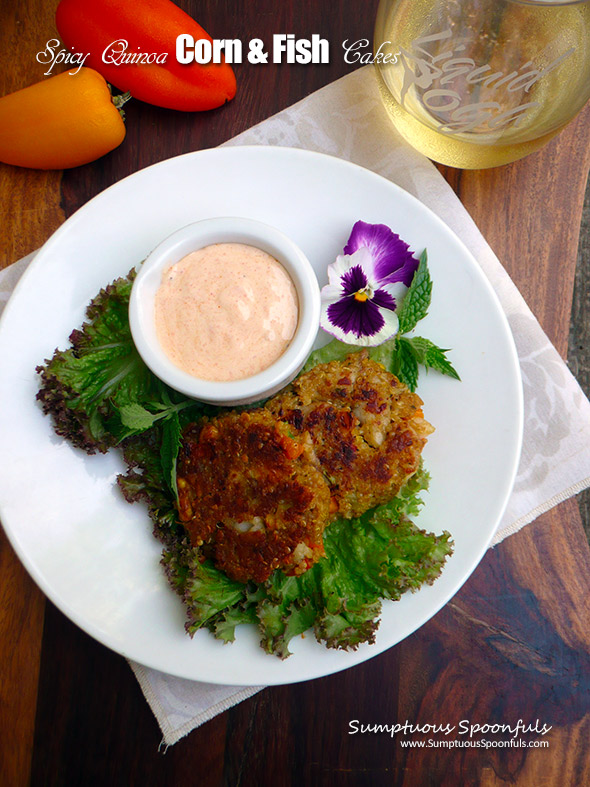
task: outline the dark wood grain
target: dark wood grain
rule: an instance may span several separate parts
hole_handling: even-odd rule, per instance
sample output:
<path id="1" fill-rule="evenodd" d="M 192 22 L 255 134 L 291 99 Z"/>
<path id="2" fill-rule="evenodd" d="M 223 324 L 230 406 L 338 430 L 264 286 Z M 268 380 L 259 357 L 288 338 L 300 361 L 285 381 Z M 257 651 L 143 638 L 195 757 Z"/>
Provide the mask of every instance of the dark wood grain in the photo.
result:
<path id="1" fill-rule="evenodd" d="M 0 163 L 0 226 L 3 230 L 0 234 L 0 269 L 38 248 L 63 221 L 65 217 L 60 207 L 60 191 L 61 172 L 45 172 L 11 167 Z M 52 4 L 44 0 L 31 0 L 21 4 L 13 0 L 3 0 L 0 9 L 0 95 L 4 95 L 39 81 L 42 77 L 43 71 L 35 59 L 37 53 L 44 48 L 46 41 L 57 35 Z"/>
<path id="2" fill-rule="evenodd" d="M 500 259 L 557 349 L 566 358 L 578 242 L 590 157 L 587 130 L 590 119 L 589 104 L 568 127 L 565 131 L 540 151 L 514 164 L 484 171 L 465 171 L 441 169 L 476 221 L 485 238 Z"/>
<path id="3" fill-rule="evenodd" d="M 568 357 L 568 362 L 573 373 L 579 382 L 586 395 L 590 394 L 590 180 L 587 185 L 581 226 L 571 318 Z M 586 490 L 578 496 L 578 502 L 584 527 L 587 537 L 590 542 L 590 491 Z"/>
<path id="4" fill-rule="evenodd" d="M 32 752 L 43 624 L 44 597 L 26 573 L 9 544 L 4 533 L 0 530 L 0 732 L 0 785 L 20 785 L 28 783 Z M 14 168 L 0 164 L 0 269 L 40 246 L 65 219 L 60 206 L 59 186 L 61 179 L 61 172 L 48 173 Z M 0 96 L 37 81 L 35 55 L 39 48 L 38 32 L 41 28 L 49 39 L 54 33 L 53 12 L 45 0 L 33 0 L 24 4 L 5 2 L 0 8 Z"/>
<path id="5" fill-rule="evenodd" d="M 590 729 L 590 556 L 575 501 L 568 501 L 489 552 L 460 592 L 426 625 L 395 648 L 347 672 L 298 685 L 267 689 L 198 729 L 164 754 L 159 729 L 126 662 L 87 636 L 41 596 L 4 540 L 0 542 L 1 785 L 36 785 L 253 785 L 553 785 L 590 783 L 590 763 L 586 743 Z M 241 65 L 237 70 L 239 86 L 236 101 L 211 113 L 182 115 L 133 102 L 127 112 L 127 138 L 122 146 L 99 162 L 64 173 L 41 174 L 0 166 L 3 265 L 38 246 L 62 220 L 104 188 L 140 168 L 173 155 L 218 144 L 349 71 L 338 49 L 345 38 L 370 38 L 376 0 L 342 0 L 330 8 L 308 0 L 279 4 L 184 0 L 178 4 L 195 15 L 212 36 L 265 37 L 275 32 L 320 33 L 332 42 L 331 64 L 317 67 Z M 441 168 L 516 282 L 561 354 L 566 355 L 579 226 L 590 156 L 590 109 L 586 109 L 570 127 L 540 152 L 510 166 L 486 172 L 462 172 Z M 386 733 L 350 735 L 349 720 L 371 723 L 457 723 L 461 721 L 515 723 L 519 718 L 551 724 L 550 749 L 404 749 Z M 7 91 L 40 78 L 33 52 L 53 34 L 53 1 L 31 0 L 3 5 L 0 32 L 3 88 Z"/>

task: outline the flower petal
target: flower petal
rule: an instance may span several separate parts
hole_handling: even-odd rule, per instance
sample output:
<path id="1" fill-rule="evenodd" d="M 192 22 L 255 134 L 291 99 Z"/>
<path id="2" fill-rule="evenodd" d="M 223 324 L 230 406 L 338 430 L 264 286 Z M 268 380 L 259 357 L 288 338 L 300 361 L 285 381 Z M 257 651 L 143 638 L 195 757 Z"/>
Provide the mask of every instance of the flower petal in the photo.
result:
<path id="1" fill-rule="evenodd" d="M 370 300 L 360 302 L 352 296 L 331 300 L 323 300 L 321 310 L 320 324 L 322 328 L 336 338 L 346 343 L 364 346 L 373 346 L 379 344 L 396 334 L 398 327 L 398 319 L 396 314 L 388 307 L 381 309 Z"/>
<path id="2" fill-rule="evenodd" d="M 368 281 L 363 269 L 360 265 L 355 265 L 341 277 L 343 293 L 348 296 L 365 289 L 368 285 Z"/>
<path id="3" fill-rule="evenodd" d="M 383 290 L 389 294 L 393 298 L 396 303 L 396 307 L 403 299 L 408 290 L 407 286 L 401 282 L 395 282 L 386 284 L 381 283 L 378 289 Z"/>
<path id="4" fill-rule="evenodd" d="M 353 227 L 349 240 L 343 251 L 345 255 L 354 255 L 359 249 L 366 247 L 370 252 L 373 259 L 375 274 L 375 283 L 381 284 L 400 281 L 409 286 L 420 261 L 414 257 L 407 244 L 387 226 L 382 224 L 371 224 L 358 220 Z"/>
<path id="5" fill-rule="evenodd" d="M 379 309 L 369 301 L 361 302 L 352 297 L 346 297 L 326 305 L 325 312 L 322 307 L 322 316 L 327 324 L 327 329 L 331 332 L 337 330 L 342 335 L 348 337 L 345 341 L 354 341 L 366 336 L 371 336 L 380 331 L 384 324 L 384 320 Z M 321 319 L 320 324 L 324 327 Z"/>
<path id="6" fill-rule="evenodd" d="M 342 287 L 340 283 L 336 285 L 332 284 L 325 285 L 321 290 L 320 294 L 322 301 L 326 300 L 331 302 L 340 299 L 343 295 L 343 291 Z"/>
<path id="7" fill-rule="evenodd" d="M 381 311 L 381 314 L 384 319 L 384 324 L 381 330 L 376 334 L 371 337 L 367 337 L 367 339 L 363 346 L 377 346 L 390 339 L 397 334 L 399 326 L 399 321 L 396 312 L 387 309 Z"/>
<path id="8" fill-rule="evenodd" d="M 342 278 L 353 266 L 360 266 L 364 271 L 368 281 L 369 286 L 375 287 L 377 283 L 375 278 L 374 263 L 369 249 L 363 247 L 353 254 L 349 255 L 339 255 L 334 263 L 327 268 L 329 283 L 335 285 L 339 284 Z"/>
<path id="9" fill-rule="evenodd" d="M 379 308 L 394 311 L 396 307 L 396 302 L 394 297 L 385 289 L 379 288 L 373 292 L 372 302 Z"/>
<path id="10" fill-rule="evenodd" d="M 328 265 L 327 271 L 329 284 L 335 286 L 341 286 L 341 280 L 342 278 L 354 263 L 350 262 L 352 255 L 338 255 L 334 263 Z"/>

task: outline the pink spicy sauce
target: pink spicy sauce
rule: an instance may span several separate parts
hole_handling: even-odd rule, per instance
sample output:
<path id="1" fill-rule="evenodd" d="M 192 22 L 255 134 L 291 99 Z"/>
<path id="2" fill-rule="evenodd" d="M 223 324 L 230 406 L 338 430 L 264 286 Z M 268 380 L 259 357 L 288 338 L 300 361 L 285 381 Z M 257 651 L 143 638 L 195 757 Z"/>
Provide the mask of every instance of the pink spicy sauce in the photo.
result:
<path id="1" fill-rule="evenodd" d="M 298 320 L 298 300 L 294 283 L 281 264 L 269 254 L 253 246 L 237 243 L 218 243 L 191 253 L 164 271 L 155 299 L 155 319 L 158 339 L 165 353 L 176 366 L 195 377 L 211 381 L 231 381 L 249 377 L 267 368 L 284 353 L 294 335 Z"/>

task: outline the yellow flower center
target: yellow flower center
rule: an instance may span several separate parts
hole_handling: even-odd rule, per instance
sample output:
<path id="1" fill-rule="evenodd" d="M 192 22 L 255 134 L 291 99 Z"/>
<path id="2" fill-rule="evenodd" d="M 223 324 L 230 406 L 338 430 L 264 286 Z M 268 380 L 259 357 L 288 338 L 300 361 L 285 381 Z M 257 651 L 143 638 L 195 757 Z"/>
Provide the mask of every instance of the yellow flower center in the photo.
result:
<path id="1" fill-rule="evenodd" d="M 367 301 L 369 297 L 368 293 L 364 290 L 359 290 L 361 291 L 357 291 L 354 295 L 354 298 L 358 301 L 363 302 Z"/>

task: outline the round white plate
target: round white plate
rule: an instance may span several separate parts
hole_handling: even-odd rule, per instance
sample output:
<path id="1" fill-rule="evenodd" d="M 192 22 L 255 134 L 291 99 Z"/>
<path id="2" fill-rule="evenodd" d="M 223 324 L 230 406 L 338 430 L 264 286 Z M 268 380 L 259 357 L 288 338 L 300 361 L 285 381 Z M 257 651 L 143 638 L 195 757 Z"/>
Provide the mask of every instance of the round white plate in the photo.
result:
<path id="1" fill-rule="evenodd" d="M 406 637 L 438 611 L 461 586 L 481 559 L 499 522 L 513 484 L 521 444 L 522 400 L 518 361 L 509 328 L 494 293 L 474 259 L 447 226 L 417 200 L 382 177 L 339 159 L 291 148 L 230 147 L 192 153 L 149 167 L 117 183 L 86 204 L 56 232 L 34 259 L 7 306 L 0 327 L 0 514 L 9 539 L 30 574 L 54 604 L 90 635 L 122 655 L 163 672 L 201 681 L 240 685 L 291 683 L 333 673 L 372 657 Z M 431 311 L 419 326 L 419 333 L 448 349 L 462 382 L 433 373 L 422 374 L 419 386 L 427 418 L 437 427 L 423 454 L 433 480 L 417 524 L 438 533 L 447 528 L 452 534 L 456 548 L 436 583 L 395 603 L 385 602 L 376 644 L 350 652 L 330 651 L 309 635 L 291 641 L 292 656 L 284 661 L 261 651 L 254 627 L 240 626 L 235 644 L 224 645 L 204 630 L 191 639 L 185 633 L 183 604 L 168 585 L 159 564 L 161 549 L 143 507 L 125 503 L 114 481 L 123 465 L 116 451 L 91 458 L 54 435 L 50 419 L 43 416 L 35 398 L 38 386 L 35 368 L 58 347 L 66 348 L 71 330 L 82 322 L 86 305 L 99 289 L 141 261 L 167 234 L 197 219 L 224 215 L 243 216 L 270 223 L 290 236 L 310 258 L 322 286 L 326 280 L 326 269 L 345 244 L 355 220 L 388 224 L 419 254 L 426 246 L 434 285 Z"/>

